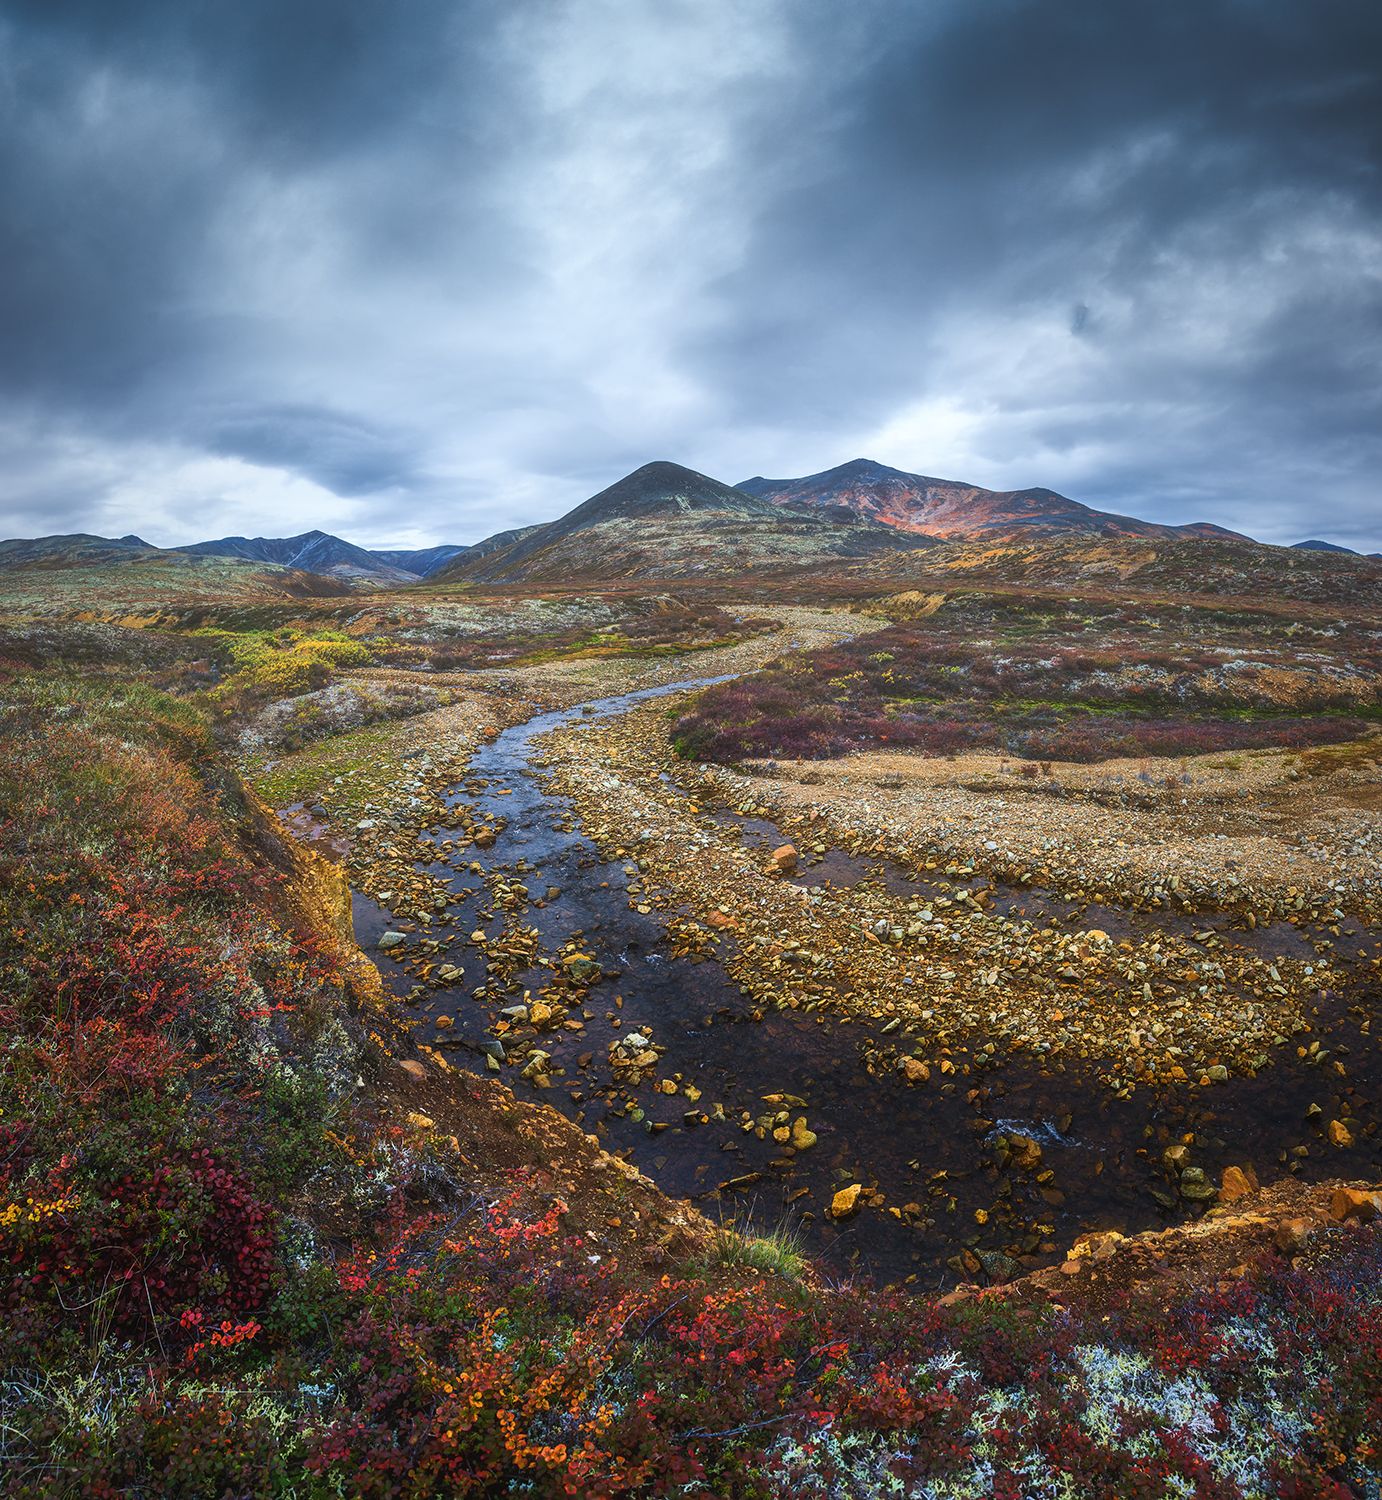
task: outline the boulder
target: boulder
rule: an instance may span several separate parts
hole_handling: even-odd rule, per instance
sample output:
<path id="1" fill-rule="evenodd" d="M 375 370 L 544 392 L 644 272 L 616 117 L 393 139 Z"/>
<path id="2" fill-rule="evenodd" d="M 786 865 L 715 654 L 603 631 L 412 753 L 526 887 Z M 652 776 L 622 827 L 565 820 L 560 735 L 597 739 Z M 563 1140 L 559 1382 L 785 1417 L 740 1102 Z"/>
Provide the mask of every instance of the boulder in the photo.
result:
<path id="1" fill-rule="evenodd" d="M 772 863 L 777 872 L 785 876 L 794 873 L 797 867 L 798 859 L 798 852 L 794 845 L 786 843 L 773 850 L 771 857 Z"/>
<path id="2" fill-rule="evenodd" d="M 1274 1236 L 1274 1244 L 1283 1254 L 1294 1255 L 1304 1249 L 1313 1231 L 1312 1221 L 1306 1218 L 1298 1217 L 1282 1221 L 1277 1227 Z"/>
<path id="3" fill-rule="evenodd" d="M 1219 1192 L 1220 1203 L 1230 1204 L 1254 1193 L 1259 1188 L 1255 1170 L 1250 1165 L 1245 1168 L 1234 1166 L 1226 1167 L 1222 1174 Z"/>
<path id="4" fill-rule="evenodd" d="M 847 1219 L 857 1212 L 862 1188 L 861 1184 L 852 1184 L 837 1191 L 833 1196 L 828 1212 L 829 1217 L 838 1220 Z"/>
<path id="5" fill-rule="evenodd" d="M 1341 1185 L 1335 1190 L 1331 1202 L 1331 1215 L 1340 1222 L 1352 1220 L 1368 1223 L 1382 1216 L 1382 1191 L 1361 1189 Z"/>
<path id="6" fill-rule="evenodd" d="M 1339 1148 L 1348 1148 L 1354 1144 L 1354 1134 L 1343 1121 L 1335 1119 L 1330 1121 L 1327 1126 L 1327 1136 L 1331 1144 Z"/>

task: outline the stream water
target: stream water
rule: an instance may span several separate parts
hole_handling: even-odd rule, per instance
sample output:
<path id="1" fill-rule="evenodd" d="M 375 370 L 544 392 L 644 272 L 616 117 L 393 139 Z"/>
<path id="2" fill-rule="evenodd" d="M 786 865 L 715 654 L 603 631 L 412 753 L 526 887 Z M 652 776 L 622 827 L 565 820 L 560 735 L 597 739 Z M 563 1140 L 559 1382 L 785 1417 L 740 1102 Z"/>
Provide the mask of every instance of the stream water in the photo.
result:
<path id="1" fill-rule="evenodd" d="M 510 993 L 492 993 L 484 952 L 462 941 L 476 927 L 497 938 L 506 924 L 486 877 L 523 882 L 530 894 L 520 919 L 536 928 L 545 955 L 574 938 L 606 971 L 574 1016 L 581 1028 L 545 1030 L 535 1042 L 552 1055 L 547 1088 L 506 1065 L 502 1076 L 516 1091 L 557 1108 L 634 1162 L 669 1193 L 750 1228 L 795 1225 L 807 1247 L 838 1270 L 935 1286 L 957 1278 L 954 1256 L 979 1254 L 992 1275 L 1048 1261 L 1084 1229 L 1157 1227 L 1190 1213 L 1161 1164 L 1163 1147 L 1193 1132 L 1192 1160 L 1214 1181 L 1223 1165 L 1252 1163 L 1265 1182 L 1290 1170 L 1309 1177 L 1379 1175 L 1377 1104 L 1382 1092 L 1382 1054 L 1355 995 L 1319 995 L 1310 1035 L 1331 1057 L 1316 1066 L 1287 1046 L 1263 1073 L 1209 1089 L 1141 1090 L 1122 1100 L 1081 1068 L 1010 1060 L 984 1074 L 954 1075 L 911 1088 L 897 1075 L 871 1076 L 860 1054 L 870 1028 L 828 1013 L 756 1012 L 716 960 L 674 957 L 663 911 L 640 912 L 629 898 L 634 865 L 604 858 L 579 828 L 568 800 L 545 791 L 533 765 L 535 739 L 561 726 L 622 713 L 641 701 L 706 685 L 709 678 L 626 694 L 531 718 L 481 748 L 451 799 L 504 826 L 492 848 L 443 852 L 428 869 L 448 882 L 456 902 L 445 929 L 461 938 L 446 956 L 463 972 L 450 988 L 430 990 L 417 1006 L 417 1039 L 444 1050 L 455 1066 L 483 1073 L 501 1009 L 552 981 L 551 968 L 533 967 Z M 916 874 L 831 849 L 795 877 L 803 885 L 875 881 L 901 895 L 920 889 Z M 794 1153 L 741 1127 L 741 1111 L 762 1116 L 784 1094 L 819 1136 L 814 1147 Z M 356 935 L 396 994 L 407 994 L 416 976 L 374 945 L 394 919 L 374 901 L 355 896 Z M 651 1079 L 630 1090 L 612 1077 L 608 1047 L 636 1030 L 666 1049 Z M 836 1224 L 824 1212 L 836 1188 L 854 1181 L 881 1191 L 884 1201 Z M 1069 913 L 1058 895 L 1026 889 L 993 893 L 1036 920 Z M 1005 1168 L 1004 1134 L 1025 1134 L 1042 1147 L 1038 1171 Z M 766 844 L 782 837 L 771 823 L 722 814 L 727 834 Z M 1268 936 L 1223 932 L 1228 940 L 1300 945 L 1311 936 L 1290 926 Z M 1356 1144 L 1341 1150 L 1324 1140 L 1323 1121 L 1354 1120 Z M 1155 926 L 1162 918 L 1099 908 L 1100 925 Z M 677 1094 L 657 1092 L 659 1079 L 681 1079 Z M 1373 938 L 1353 928 L 1343 939 L 1366 946 Z M 440 826 L 429 835 L 439 845 L 457 832 Z"/>

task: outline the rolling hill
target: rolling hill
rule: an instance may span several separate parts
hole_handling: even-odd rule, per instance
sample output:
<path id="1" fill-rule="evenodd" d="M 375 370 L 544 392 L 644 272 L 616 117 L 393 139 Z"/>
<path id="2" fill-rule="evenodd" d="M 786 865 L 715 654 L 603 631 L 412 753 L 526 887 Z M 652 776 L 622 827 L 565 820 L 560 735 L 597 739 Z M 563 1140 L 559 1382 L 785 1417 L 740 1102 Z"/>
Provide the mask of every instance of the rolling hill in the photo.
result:
<path id="1" fill-rule="evenodd" d="M 160 551 L 133 534 L 115 539 L 84 533 L 76 533 L 0 541 L 0 568 L 66 568 L 76 566 L 92 566 L 114 562 L 127 562 L 138 558 L 155 556 Z"/>
<path id="2" fill-rule="evenodd" d="M 524 530 L 503 546 L 494 538 L 443 568 L 432 580 L 491 582 L 580 578 L 689 578 L 790 571 L 832 562 L 908 552 L 930 544 L 924 538 L 900 533 L 842 508 L 785 505 L 753 496 L 677 464 L 659 460 L 641 467 L 549 524 Z"/>
<path id="3" fill-rule="evenodd" d="M 857 459 L 824 472 L 795 479 L 771 480 L 758 475 L 737 485 L 740 490 L 779 504 L 818 507 L 842 507 L 887 526 L 944 540 L 963 540 L 1021 536 L 1080 534 L 1103 536 L 1198 536 L 1230 538 L 1238 535 L 1205 522 L 1179 527 L 1161 525 L 1092 508 L 1043 487 L 1001 492 L 970 484 L 909 473 L 865 459 Z"/>

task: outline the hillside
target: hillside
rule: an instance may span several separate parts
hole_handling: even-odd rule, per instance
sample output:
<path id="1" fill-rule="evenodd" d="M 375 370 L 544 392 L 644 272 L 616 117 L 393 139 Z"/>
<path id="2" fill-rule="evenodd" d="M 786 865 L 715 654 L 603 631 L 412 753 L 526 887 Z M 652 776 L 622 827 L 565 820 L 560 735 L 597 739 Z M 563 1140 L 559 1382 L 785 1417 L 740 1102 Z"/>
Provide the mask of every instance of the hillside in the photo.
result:
<path id="1" fill-rule="evenodd" d="M 160 551 L 133 534 L 113 540 L 84 532 L 0 541 L 0 568 L 62 568 L 124 562 L 156 555 Z"/>
<path id="2" fill-rule="evenodd" d="M 314 599 L 349 598 L 358 586 L 353 581 L 236 557 L 202 556 L 148 547 L 134 539 L 115 541 L 84 535 L 55 537 L 0 543 L 0 609 L 53 617 L 82 615 L 88 618 L 191 621 L 211 613 Z"/>
<path id="3" fill-rule="evenodd" d="M 1028 588 L 1078 588 L 1184 596 L 1215 596 L 1223 600 L 1298 601 L 1354 612 L 1382 607 L 1382 562 L 1369 557 L 1274 546 L 1241 540 L 1178 536 L 1166 539 L 1137 537 L 1103 538 L 1071 535 L 948 543 L 906 563 L 905 569 L 868 568 L 879 580 L 909 574 L 913 586 L 925 580 L 950 587 L 983 583 Z"/>
<path id="4" fill-rule="evenodd" d="M 434 581 L 562 580 L 568 578 L 694 578 L 796 570 L 829 562 L 907 553 L 928 543 L 917 537 L 903 536 L 875 522 L 835 508 L 829 512 L 779 504 L 754 496 L 671 462 L 656 462 L 643 466 L 550 524 L 527 530 L 506 546 L 462 558 L 438 572 Z"/>
<path id="5" fill-rule="evenodd" d="M 949 540 L 1040 534 L 1080 534 L 1110 536 L 1163 536 L 1186 535 L 1230 537 L 1236 534 L 1204 522 L 1176 528 L 1094 509 L 1043 487 L 1001 492 L 970 484 L 905 472 L 862 458 L 820 473 L 795 479 L 771 480 L 758 476 L 742 482 L 737 488 L 775 503 L 816 507 L 843 507 L 887 526 Z"/>

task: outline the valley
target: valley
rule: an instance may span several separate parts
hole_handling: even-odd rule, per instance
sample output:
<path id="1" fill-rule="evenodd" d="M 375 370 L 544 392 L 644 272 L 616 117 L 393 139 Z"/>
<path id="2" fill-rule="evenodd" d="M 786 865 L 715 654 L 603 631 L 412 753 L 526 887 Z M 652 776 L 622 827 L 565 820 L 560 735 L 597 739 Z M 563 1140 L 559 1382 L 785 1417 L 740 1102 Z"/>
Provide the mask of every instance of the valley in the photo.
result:
<path id="1" fill-rule="evenodd" d="M 649 465 L 555 523 L 438 560 L 432 577 L 403 581 L 358 560 L 305 572 L 301 548 L 168 554 L 131 539 L 25 550 L 0 571 L 0 702 L 12 773 L 5 972 L 17 987 L 5 1104 L 11 1164 L 12 1306 L 62 1365 L 46 1267 L 61 1256 L 75 1287 L 136 1277 L 110 1304 L 128 1357 L 162 1337 L 199 1372 L 254 1370 L 292 1433 L 290 1465 L 387 1464 L 400 1417 L 332 1342 L 319 1307 L 385 1366 L 428 1433 L 408 1472 L 450 1474 L 456 1442 L 432 1427 L 436 1359 L 457 1389 L 493 1356 L 463 1329 L 499 1327 L 561 1372 L 568 1415 L 546 1409 L 520 1359 L 476 1408 L 501 1437 L 477 1483 L 535 1465 L 552 1483 L 657 1493 L 650 1468 L 689 1457 L 726 1494 L 777 1493 L 790 1448 L 740 1439 L 765 1407 L 788 1431 L 815 1432 L 822 1408 L 872 1445 L 901 1420 L 912 1473 L 936 1461 L 915 1416 L 872 1416 L 880 1348 L 925 1392 L 934 1360 L 962 1360 L 976 1400 L 1015 1401 L 1008 1441 L 1038 1453 L 1028 1400 L 1051 1422 L 1091 1410 L 1075 1347 L 1164 1359 L 1160 1331 L 1199 1317 L 1226 1329 L 1247 1297 L 1281 1350 L 1308 1336 L 1342 1379 L 1352 1341 L 1286 1311 L 1346 1277 L 1352 1318 L 1366 1328 L 1382 1191 L 1382 1046 L 1374 1033 L 1382 960 L 1377 562 L 1195 533 L 934 539 L 823 508 L 797 514 L 669 465 Z M 247 1282 L 199 1206 L 203 1172 L 222 1172 L 265 1233 Z M 655 1441 L 616 1394 L 629 1378 L 708 1414 Z M 746 1318 L 795 1351 L 748 1385 L 717 1373 L 746 1357 Z M 151 1194 L 182 1227 L 172 1241 L 107 1206 Z M 981 1483 L 983 1436 L 967 1417 L 953 1493 Z M 1050 1389 L 986 1362 L 999 1344 L 1013 1360 L 1055 1359 Z M 1253 1374 L 1275 1402 L 1309 1400 L 1268 1361 Z M 280 1267 L 289 1245 L 310 1276 L 298 1311 Z M 46 1395 L 18 1402 L 11 1429 L 52 1418 Z M 1232 1402 L 1211 1359 L 1194 1376 L 1225 1413 Z M 212 1361 L 196 1331 L 199 1305 L 228 1342 Z M 182 1432 L 203 1387 L 187 1384 L 169 1420 Z M 597 1340 L 594 1363 L 574 1362 L 553 1340 Z M 284 1330 L 299 1316 L 310 1330 L 302 1357 Z M 396 1330 L 424 1326 L 425 1356 Z"/>
<path id="2" fill-rule="evenodd" d="M 425 1055 L 508 1079 L 521 1095 L 550 1102 L 682 1198 L 765 1229 L 787 1221 L 846 1266 L 934 1283 L 992 1268 L 998 1280 L 1048 1261 L 1082 1231 L 1152 1227 L 1184 1213 L 1227 1167 L 1310 1176 L 1370 1171 L 1379 1066 L 1366 1003 L 1378 980 L 1377 863 L 1371 843 L 1301 851 L 1265 820 L 1297 757 L 1258 753 L 1248 808 L 1243 769 L 1214 759 L 1106 764 L 1083 773 L 1086 787 L 1043 793 L 1000 761 L 926 762 L 917 815 L 904 812 L 905 755 L 807 763 L 742 772 L 689 766 L 673 753 L 670 714 L 697 692 L 675 669 L 574 662 L 517 670 L 506 685 L 532 703 L 599 695 L 531 716 L 475 748 L 422 820 L 386 802 L 411 830 L 411 863 L 399 863 L 397 831 L 346 830 L 336 851 L 353 870 L 361 941 L 397 943 L 377 958 L 387 984 L 415 1009 L 411 1033 Z M 700 687 L 791 651 L 856 639 L 878 620 L 785 610 L 786 630 L 699 658 Z M 1181 1187 L 1163 1154 L 1190 1142 L 1197 1173 Z M 858 1183 L 866 1190 L 846 1222 L 831 1216 L 834 1192 Z M 440 904 L 421 926 L 415 915 L 420 887 Z M 1335 796 L 1359 783 L 1346 768 Z M 781 871 L 772 852 L 799 851 Z"/>

